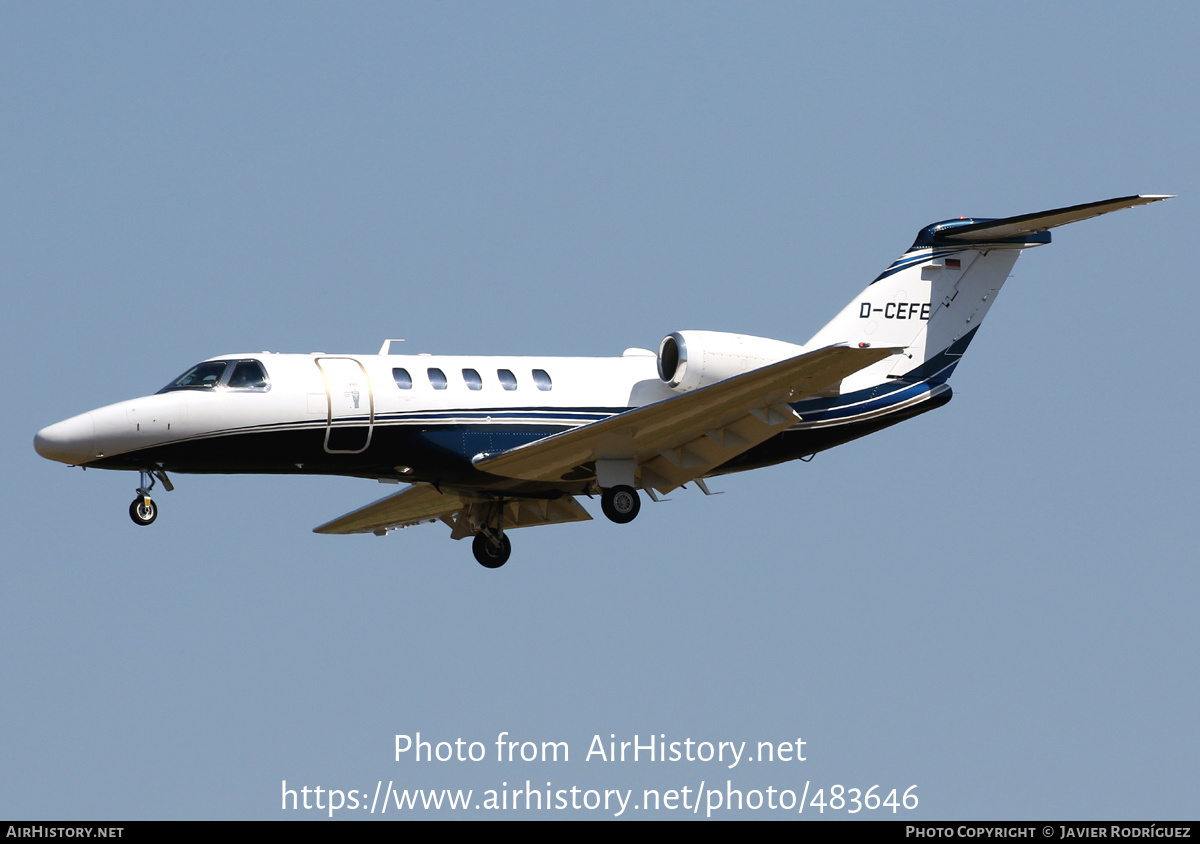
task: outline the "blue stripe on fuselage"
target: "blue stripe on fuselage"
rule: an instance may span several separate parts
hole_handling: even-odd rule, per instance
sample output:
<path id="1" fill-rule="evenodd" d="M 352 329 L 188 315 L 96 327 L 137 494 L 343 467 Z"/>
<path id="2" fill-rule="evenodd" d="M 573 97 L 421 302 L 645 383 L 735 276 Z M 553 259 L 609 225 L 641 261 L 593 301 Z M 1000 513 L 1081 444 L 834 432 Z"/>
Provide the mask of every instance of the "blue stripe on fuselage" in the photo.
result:
<path id="1" fill-rule="evenodd" d="M 801 400 L 791 405 L 801 416 L 804 424 L 838 420 L 848 421 L 861 414 L 873 414 L 881 410 L 908 402 L 947 382 L 978 329 L 978 325 L 950 346 L 903 376 L 888 383 L 884 383 L 836 397 Z"/>

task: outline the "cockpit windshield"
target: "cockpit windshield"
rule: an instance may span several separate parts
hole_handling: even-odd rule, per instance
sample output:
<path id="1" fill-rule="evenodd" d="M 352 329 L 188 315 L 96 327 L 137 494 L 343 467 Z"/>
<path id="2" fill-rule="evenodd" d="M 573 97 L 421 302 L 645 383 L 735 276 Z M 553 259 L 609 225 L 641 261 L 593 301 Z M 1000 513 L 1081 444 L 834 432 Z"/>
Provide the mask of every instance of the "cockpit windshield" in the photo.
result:
<path id="1" fill-rule="evenodd" d="M 229 361 L 206 361 L 195 366 L 160 390 L 159 393 L 181 390 L 214 389 L 219 383 L 229 365 Z"/>
<path id="2" fill-rule="evenodd" d="M 270 381 L 261 361 L 251 359 L 241 360 L 240 359 L 205 361 L 195 366 L 157 392 L 162 393 L 184 390 L 227 390 L 247 392 L 267 392 L 270 388 Z"/>
<path id="3" fill-rule="evenodd" d="M 254 360 L 244 360 L 236 363 L 228 380 L 228 387 L 232 389 L 261 390 L 266 389 L 269 385 L 266 375 L 260 363 Z"/>

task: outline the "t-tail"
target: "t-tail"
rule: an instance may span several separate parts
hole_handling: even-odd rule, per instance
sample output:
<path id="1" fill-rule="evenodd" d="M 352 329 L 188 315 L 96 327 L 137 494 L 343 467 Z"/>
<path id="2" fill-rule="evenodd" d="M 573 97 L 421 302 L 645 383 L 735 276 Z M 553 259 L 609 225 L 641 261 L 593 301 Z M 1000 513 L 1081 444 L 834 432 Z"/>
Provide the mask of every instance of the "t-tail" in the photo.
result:
<path id="1" fill-rule="evenodd" d="M 841 386 L 842 395 L 882 385 L 925 384 L 934 389 L 945 384 L 984 319 L 1023 249 L 1051 242 L 1049 229 L 1119 210 L 1170 198 L 1166 195 L 1142 195 L 1118 198 L 1001 219 L 962 218 L 935 223 L 920 230 L 912 246 L 805 345 L 813 349 L 841 342 L 860 347 L 891 347 L 905 350 L 846 379 Z"/>

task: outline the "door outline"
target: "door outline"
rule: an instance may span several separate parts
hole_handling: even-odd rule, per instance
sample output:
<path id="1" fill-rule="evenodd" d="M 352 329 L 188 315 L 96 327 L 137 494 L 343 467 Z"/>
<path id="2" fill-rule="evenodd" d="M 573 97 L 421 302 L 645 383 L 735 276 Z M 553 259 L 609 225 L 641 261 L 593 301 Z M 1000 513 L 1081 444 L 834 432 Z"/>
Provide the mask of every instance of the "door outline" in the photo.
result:
<path id="1" fill-rule="evenodd" d="M 347 356 L 322 356 L 314 359 L 325 385 L 327 400 L 327 419 L 323 450 L 331 454 L 356 454 L 365 451 L 370 445 L 373 434 L 375 412 L 372 385 L 366 369 L 358 359 Z M 335 426 L 334 405 L 334 380 L 338 378 L 338 373 L 329 371 L 321 364 L 325 361 L 349 361 L 359 368 L 365 383 L 368 400 L 368 421 L 365 440 L 360 448 L 331 448 L 330 439 L 334 430 L 343 430 L 352 426 Z M 342 376 L 344 382 L 336 385 L 340 393 L 343 386 L 348 388 L 354 386 L 354 382 Z M 340 413 L 339 417 L 347 414 Z M 336 370 L 337 366 L 331 367 Z"/>

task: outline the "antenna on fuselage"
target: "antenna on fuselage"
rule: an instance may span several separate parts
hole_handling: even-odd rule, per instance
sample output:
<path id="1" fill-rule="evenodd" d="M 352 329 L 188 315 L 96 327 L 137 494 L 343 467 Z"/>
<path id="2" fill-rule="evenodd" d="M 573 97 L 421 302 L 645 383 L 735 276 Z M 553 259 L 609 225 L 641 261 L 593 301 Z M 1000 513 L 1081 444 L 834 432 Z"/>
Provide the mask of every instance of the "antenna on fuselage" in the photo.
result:
<path id="1" fill-rule="evenodd" d="M 384 340 L 378 353 L 380 356 L 390 354 L 390 348 L 392 343 L 400 343 L 404 342 L 404 338 L 390 338 Z"/>

